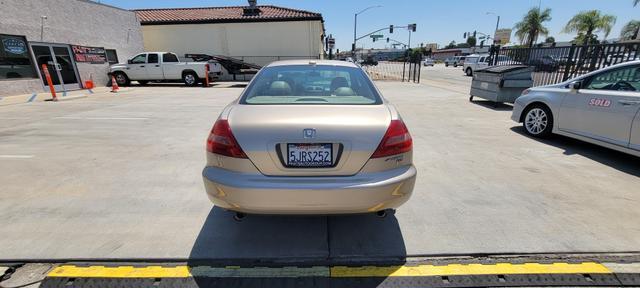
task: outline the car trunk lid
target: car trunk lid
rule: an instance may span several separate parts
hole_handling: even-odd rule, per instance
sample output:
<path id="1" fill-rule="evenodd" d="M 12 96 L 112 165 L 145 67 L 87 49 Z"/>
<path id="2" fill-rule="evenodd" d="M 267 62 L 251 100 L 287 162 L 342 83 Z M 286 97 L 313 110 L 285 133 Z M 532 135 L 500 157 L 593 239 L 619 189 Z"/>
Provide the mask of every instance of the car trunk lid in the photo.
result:
<path id="1" fill-rule="evenodd" d="M 386 105 L 248 105 L 238 104 L 232 108 L 228 117 L 231 128 L 238 142 L 248 157 L 261 173 L 271 176 L 335 176 L 356 174 L 366 163 L 378 146 L 388 127 L 391 120 L 391 114 Z M 288 153 L 297 153 L 309 146 L 331 151 L 331 165 L 323 163 L 327 167 L 295 167 L 289 164 L 296 164 Z"/>

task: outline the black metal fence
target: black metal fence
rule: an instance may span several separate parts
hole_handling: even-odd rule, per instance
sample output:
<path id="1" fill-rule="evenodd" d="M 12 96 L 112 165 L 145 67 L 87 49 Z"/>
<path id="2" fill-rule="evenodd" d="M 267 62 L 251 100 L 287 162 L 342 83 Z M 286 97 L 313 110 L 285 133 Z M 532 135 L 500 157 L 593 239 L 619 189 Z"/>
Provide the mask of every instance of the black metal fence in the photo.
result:
<path id="1" fill-rule="evenodd" d="M 559 83 L 595 70 L 620 63 L 633 60 L 640 59 L 640 43 L 615 43 L 617 44 L 575 45 L 564 47 L 507 48 L 497 49 L 491 49 L 491 55 L 490 60 L 491 64 L 500 66 L 507 65 L 525 65 L 535 67 L 533 75 L 534 86 L 546 85 Z"/>

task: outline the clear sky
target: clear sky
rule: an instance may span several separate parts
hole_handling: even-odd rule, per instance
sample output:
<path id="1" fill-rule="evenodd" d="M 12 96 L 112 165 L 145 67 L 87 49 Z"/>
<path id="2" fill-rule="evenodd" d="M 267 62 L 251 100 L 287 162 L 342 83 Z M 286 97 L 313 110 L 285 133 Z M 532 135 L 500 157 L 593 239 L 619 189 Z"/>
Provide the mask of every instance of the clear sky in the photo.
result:
<path id="1" fill-rule="evenodd" d="M 266 4 L 307 10 L 322 13 L 327 34 L 333 34 L 338 49 L 343 50 L 350 49 L 353 38 L 354 13 L 372 5 L 382 5 L 382 8 L 371 9 L 358 16 L 358 36 L 392 24 L 401 25 L 417 22 L 417 32 L 412 35 L 412 47 L 424 43 L 437 43 L 444 46 L 451 41 L 464 42 L 463 32 L 476 30 L 489 34 L 495 30 L 496 20 L 495 15 L 486 15 L 486 12 L 492 12 L 501 16 L 500 28 L 512 28 L 519 21 L 529 8 L 536 7 L 541 3 L 542 8 L 552 8 L 552 20 L 547 23 L 551 35 L 558 41 L 569 41 L 576 35 L 561 33 L 562 29 L 568 20 L 579 11 L 596 9 L 604 13 L 617 16 L 617 22 L 608 38 L 617 38 L 623 25 L 633 19 L 640 20 L 640 5 L 633 7 L 632 0 L 470 0 L 444 1 L 418 0 L 290 0 L 258 0 L 259 5 Z M 248 5 L 246 0 L 103 0 L 99 2 L 127 9 L 142 8 L 186 7 Z M 358 42 L 358 46 L 382 48 L 388 45 L 386 41 L 376 42 L 366 39 Z M 405 31 L 395 31 L 391 37 L 406 43 L 409 32 Z M 599 39 L 604 37 L 600 34 Z"/>

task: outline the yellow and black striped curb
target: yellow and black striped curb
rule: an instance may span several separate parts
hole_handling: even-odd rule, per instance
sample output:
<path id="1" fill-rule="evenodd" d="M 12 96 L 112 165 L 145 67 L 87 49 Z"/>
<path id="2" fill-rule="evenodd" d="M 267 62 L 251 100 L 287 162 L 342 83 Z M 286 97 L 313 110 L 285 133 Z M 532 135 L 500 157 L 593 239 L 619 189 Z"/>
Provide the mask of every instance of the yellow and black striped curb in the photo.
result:
<path id="1" fill-rule="evenodd" d="M 49 272 L 41 287 L 204 287 L 212 286 L 225 287 L 239 286 L 250 287 L 427 287 L 538 286 L 640 286 L 640 263 L 629 264 L 585 262 L 583 263 L 523 263 L 423 265 L 373 266 L 350 267 L 346 266 L 280 267 L 240 267 L 234 266 L 220 267 L 179 265 L 175 266 L 90 266 L 60 265 Z"/>

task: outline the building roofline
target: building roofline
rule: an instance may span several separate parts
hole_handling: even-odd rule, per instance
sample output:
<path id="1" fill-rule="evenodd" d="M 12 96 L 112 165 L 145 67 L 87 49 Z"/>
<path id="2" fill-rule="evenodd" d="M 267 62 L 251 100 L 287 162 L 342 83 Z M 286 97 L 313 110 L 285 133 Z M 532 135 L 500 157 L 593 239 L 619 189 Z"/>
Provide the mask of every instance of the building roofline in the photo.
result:
<path id="1" fill-rule="evenodd" d="M 272 18 L 250 19 L 215 19 L 193 20 L 187 20 L 165 21 L 144 21 L 140 20 L 140 24 L 143 26 L 176 25 L 193 24 L 211 24 L 234 23 L 244 23 L 277 22 L 283 22 L 306 21 L 320 21 L 324 23 L 322 17 L 295 17 L 291 18 Z"/>
<path id="2" fill-rule="evenodd" d="M 107 4 L 102 3 L 89 0 L 75 0 L 82 2 L 92 4 L 106 7 L 123 11 L 130 12 L 135 14 L 135 12 L 134 11 L 118 7 Z"/>
<path id="3" fill-rule="evenodd" d="M 142 20 L 138 14 L 138 12 L 154 11 L 191 10 L 232 9 L 240 9 L 248 7 L 246 6 L 222 6 L 200 7 L 174 8 L 161 8 L 139 9 L 129 10 L 135 12 L 141 25 L 166 25 L 189 24 L 225 23 L 236 23 L 259 22 L 277 22 L 300 21 L 320 21 L 324 24 L 324 20 L 321 13 L 313 12 L 306 10 L 270 5 L 258 5 L 257 8 L 267 8 L 288 10 L 294 12 L 312 14 L 307 16 L 285 17 L 279 17 L 233 18 L 209 19 L 181 20 Z"/>

